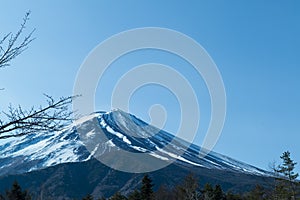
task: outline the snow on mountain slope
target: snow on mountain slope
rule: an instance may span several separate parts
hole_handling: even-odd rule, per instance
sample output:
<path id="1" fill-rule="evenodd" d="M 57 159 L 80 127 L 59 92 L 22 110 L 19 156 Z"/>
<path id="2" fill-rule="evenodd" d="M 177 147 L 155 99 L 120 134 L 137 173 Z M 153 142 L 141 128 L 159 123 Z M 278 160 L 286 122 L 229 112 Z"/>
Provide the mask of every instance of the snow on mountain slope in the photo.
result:
<path id="1" fill-rule="evenodd" d="M 75 162 L 83 162 L 89 160 L 97 152 L 103 154 L 112 151 L 118 151 L 122 149 L 129 152 L 142 153 L 147 153 L 154 158 L 164 161 L 174 161 L 179 164 L 197 167 L 201 167 L 232 171 L 258 175 L 270 176 L 270 173 L 260 169 L 214 152 L 210 152 L 205 157 L 201 156 L 200 147 L 193 145 L 187 146 L 188 143 L 166 132 L 149 125 L 136 117 L 120 110 L 115 110 L 110 112 L 98 112 L 82 118 L 59 132 L 51 132 L 34 134 L 12 139 L 7 139 L 0 141 L 0 175 L 22 173 L 55 165 L 62 163 Z M 85 130 L 85 138 L 92 138 L 97 136 L 96 128 L 91 126 L 93 120 L 97 120 L 97 128 L 100 128 L 105 134 L 108 140 L 94 144 L 95 148 L 89 152 L 85 147 L 79 137 L 77 130 Z"/>

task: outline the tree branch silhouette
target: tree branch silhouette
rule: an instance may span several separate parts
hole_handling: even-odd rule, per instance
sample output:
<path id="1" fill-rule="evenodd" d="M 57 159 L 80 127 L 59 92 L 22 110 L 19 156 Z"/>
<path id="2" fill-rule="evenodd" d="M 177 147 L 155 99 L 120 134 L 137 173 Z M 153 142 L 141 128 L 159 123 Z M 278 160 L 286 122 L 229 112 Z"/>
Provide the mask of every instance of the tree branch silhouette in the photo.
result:
<path id="1" fill-rule="evenodd" d="M 30 11 L 28 11 L 23 19 L 23 23 L 22 21 L 21 26 L 15 35 L 11 32 L 5 35 L 0 42 L 0 68 L 3 68 L 7 66 L 10 66 L 10 61 L 17 57 L 19 55 L 28 48 L 28 46 L 35 38 L 32 37 L 33 34 L 35 30 L 34 28 L 26 37 L 25 35 L 24 39 L 19 43 L 18 44 L 19 39 L 21 36 L 23 32 L 26 27 L 26 24 L 29 19 Z"/>
<path id="2" fill-rule="evenodd" d="M 6 119 L 0 119 L 0 139 L 3 139 L 13 137 L 17 137 L 25 135 L 42 131 L 57 131 L 72 121 L 71 117 L 72 113 L 69 108 L 74 96 L 66 97 L 62 97 L 56 101 L 52 96 L 45 95 L 47 100 L 46 106 L 32 107 L 28 111 L 20 106 L 14 107 L 10 105 L 7 112 L 2 112 Z M 10 62 L 18 56 L 29 47 L 27 46 L 36 38 L 33 38 L 34 29 L 27 35 L 21 40 L 24 30 L 29 19 L 30 11 L 28 11 L 25 15 L 18 31 L 14 34 L 11 32 L 5 35 L 0 42 L 0 68 L 4 68 L 10 66 Z M 4 90 L 1 87 L 0 90 Z"/>

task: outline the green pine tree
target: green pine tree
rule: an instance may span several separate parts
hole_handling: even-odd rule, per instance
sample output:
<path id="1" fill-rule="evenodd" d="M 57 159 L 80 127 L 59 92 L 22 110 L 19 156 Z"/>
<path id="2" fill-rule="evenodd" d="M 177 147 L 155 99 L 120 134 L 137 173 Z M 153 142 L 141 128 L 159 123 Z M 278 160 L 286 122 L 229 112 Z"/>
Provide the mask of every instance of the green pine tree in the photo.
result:
<path id="1" fill-rule="evenodd" d="M 119 192 L 118 192 L 114 194 L 109 200 L 127 200 L 127 198 Z"/>
<path id="2" fill-rule="evenodd" d="M 194 176 L 195 175 L 190 174 L 188 175 L 187 175 L 183 181 L 183 183 L 177 187 L 177 195 L 178 199 L 183 200 L 196 200 L 199 198 L 200 194 L 200 192 L 199 188 L 198 181 Z"/>
<path id="3" fill-rule="evenodd" d="M 211 184 L 207 183 L 206 185 L 205 183 L 204 189 L 202 191 L 202 195 L 204 200 L 212 200 L 214 196 L 214 190 Z"/>
<path id="4" fill-rule="evenodd" d="M 141 192 L 140 193 L 141 200 L 153 200 L 154 198 L 153 186 L 152 181 L 148 175 L 145 175 L 142 180 Z"/>
<path id="5" fill-rule="evenodd" d="M 174 189 L 171 189 L 167 187 L 167 186 L 163 184 L 159 188 L 155 193 L 155 200 L 174 200 L 176 197 L 176 193 Z"/>
<path id="6" fill-rule="evenodd" d="M 246 195 L 246 199 L 249 200 L 267 200 L 268 198 L 265 190 L 262 186 L 258 185 L 256 185 L 255 188 L 254 188 Z"/>
<path id="7" fill-rule="evenodd" d="M 140 200 L 141 199 L 141 195 L 139 191 L 137 190 L 135 190 L 128 195 L 128 200 Z"/>
<path id="8" fill-rule="evenodd" d="M 297 163 L 292 160 L 290 156 L 290 152 L 286 151 L 280 157 L 282 160 L 282 164 L 279 165 L 275 170 L 275 171 L 280 176 L 278 176 L 274 192 L 275 193 L 274 197 L 277 199 L 292 199 L 292 200 L 296 199 L 297 192 L 296 192 L 298 181 L 296 180 L 299 175 L 299 174 L 294 172 L 295 166 Z"/>
<path id="9" fill-rule="evenodd" d="M 224 198 L 224 194 L 222 189 L 220 185 L 218 183 L 215 187 L 213 194 L 214 192 L 213 197 L 213 199 L 216 200 L 223 200 Z"/>
<path id="10" fill-rule="evenodd" d="M 17 181 L 15 181 L 12 186 L 11 190 L 6 192 L 7 199 L 10 200 L 31 200 L 31 196 L 29 195 L 27 191 L 22 191 L 22 189 L 20 185 L 19 185 Z"/>

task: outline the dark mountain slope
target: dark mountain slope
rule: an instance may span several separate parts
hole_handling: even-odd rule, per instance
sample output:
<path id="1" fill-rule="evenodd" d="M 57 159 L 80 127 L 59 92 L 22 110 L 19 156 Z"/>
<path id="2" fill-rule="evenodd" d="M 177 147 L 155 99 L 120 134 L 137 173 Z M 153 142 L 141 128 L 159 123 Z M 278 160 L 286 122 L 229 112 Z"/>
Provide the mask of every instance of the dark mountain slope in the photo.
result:
<path id="1" fill-rule="evenodd" d="M 28 189 L 36 199 L 41 197 L 45 200 L 50 199 L 67 199 L 80 198 L 90 193 L 98 197 L 103 196 L 108 197 L 118 191 L 127 194 L 140 186 L 140 182 L 144 174 L 127 173 L 114 170 L 102 164 L 94 158 L 88 161 L 79 163 L 67 163 L 58 165 L 44 169 L 18 175 L 8 175 L 0 178 L 0 191 L 4 191 L 10 187 L 14 180 L 18 181 L 22 187 Z M 176 162 L 160 170 L 148 174 L 153 180 L 156 189 L 163 184 L 172 187 L 182 182 L 185 176 L 192 172 L 199 180 L 199 184 L 203 186 L 205 183 L 220 184 L 225 191 L 243 192 L 248 191 L 257 184 L 267 187 L 271 186 L 273 179 L 269 177 L 260 176 L 214 169 L 201 168 L 197 167 L 181 165 Z"/>

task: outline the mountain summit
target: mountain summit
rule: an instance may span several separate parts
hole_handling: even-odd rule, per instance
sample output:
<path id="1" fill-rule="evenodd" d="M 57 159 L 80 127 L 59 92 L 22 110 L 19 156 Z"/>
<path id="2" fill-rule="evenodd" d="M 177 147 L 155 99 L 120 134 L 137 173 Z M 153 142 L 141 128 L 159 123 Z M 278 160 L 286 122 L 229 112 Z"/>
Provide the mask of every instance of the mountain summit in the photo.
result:
<path id="1" fill-rule="evenodd" d="M 270 176 L 270 173 L 255 167 L 214 152 L 210 152 L 203 157 L 201 154 L 200 147 L 194 144 L 190 145 L 185 141 L 166 132 L 158 129 L 146 123 L 133 115 L 120 110 L 115 110 L 108 112 L 98 112 L 84 117 L 80 119 L 60 132 L 43 132 L 12 139 L 7 139 L 0 141 L 0 149 L 1 153 L 0 158 L 0 175 L 17 174 L 33 171 L 64 163 L 83 162 L 90 160 L 94 157 L 101 161 L 102 160 L 116 169 L 126 160 L 131 163 L 132 168 L 129 171 L 138 167 L 145 169 L 148 165 L 162 164 L 162 166 L 166 166 L 174 162 L 180 165 L 210 169 L 215 169 L 246 174 L 264 176 Z M 133 158 L 125 156 L 123 160 L 117 157 L 122 152 L 126 152 L 130 155 L 137 155 L 146 160 L 142 160 L 137 157 Z"/>

